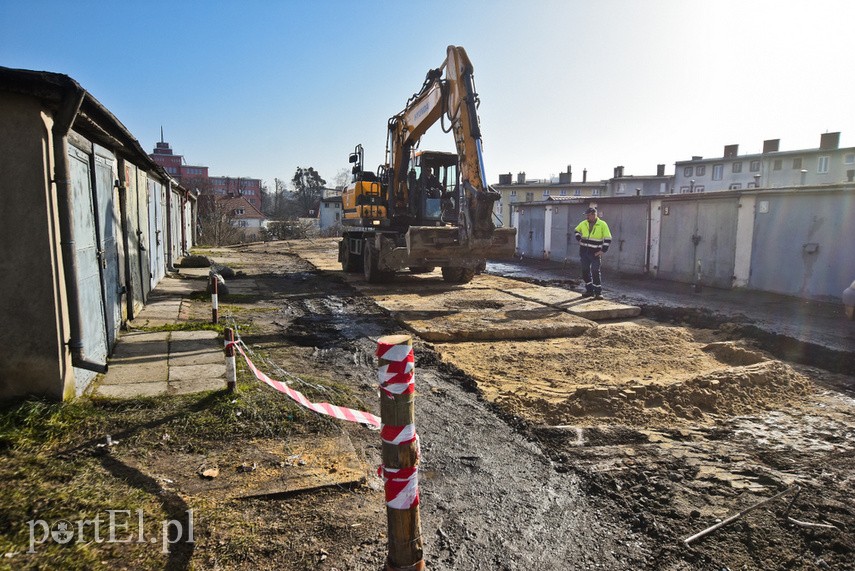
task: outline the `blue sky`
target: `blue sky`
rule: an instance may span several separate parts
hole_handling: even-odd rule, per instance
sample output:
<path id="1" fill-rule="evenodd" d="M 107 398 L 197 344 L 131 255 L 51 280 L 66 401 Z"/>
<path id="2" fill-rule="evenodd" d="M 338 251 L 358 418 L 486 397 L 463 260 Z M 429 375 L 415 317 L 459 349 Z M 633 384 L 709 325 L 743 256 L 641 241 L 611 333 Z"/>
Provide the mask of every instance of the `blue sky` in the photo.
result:
<path id="1" fill-rule="evenodd" d="M 486 171 L 491 184 L 503 173 L 525 171 L 529 179 L 556 176 L 570 164 L 576 181 L 587 168 L 589 181 L 609 178 L 618 164 L 630 175 L 654 174 L 660 162 L 671 175 L 674 162 L 696 155 L 721 156 L 724 145 L 739 144 L 740 155 L 760 151 L 764 139 L 781 138 L 781 151 L 817 147 L 821 132 L 841 131 L 841 146 L 855 146 L 855 85 L 851 41 L 855 3 L 848 0 L 783 1 L 607 0 L 310 1 L 86 1 L 0 0 L 0 66 L 62 72 L 74 78 L 122 121 L 148 151 L 154 148 L 163 126 L 166 141 L 191 164 L 209 165 L 211 174 L 262 178 L 272 187 L 274 176 L 289 181 L 298 166 L 316 168 L 331 185 L 356 144 L 363 143 L 369 167 L 383 161 L 387 121 L 421 85 L 427 71 L 442 64 L 447 44 L 463 45 L 472 61 L 479 95 Z M 453 143 L 436 125 L 422 141 L 422 149 L 453 150 Z"/>

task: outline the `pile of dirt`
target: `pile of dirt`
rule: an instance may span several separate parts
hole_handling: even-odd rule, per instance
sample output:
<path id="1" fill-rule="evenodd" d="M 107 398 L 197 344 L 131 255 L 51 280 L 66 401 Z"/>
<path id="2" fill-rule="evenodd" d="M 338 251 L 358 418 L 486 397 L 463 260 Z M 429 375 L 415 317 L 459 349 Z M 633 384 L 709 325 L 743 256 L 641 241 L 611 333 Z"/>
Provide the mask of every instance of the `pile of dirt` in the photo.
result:
<path id="1" fill-rule="evenodd" d="M 791 367 L 739 342 L 725 340 L 710 342 L 722 332 L 657 325 L 642 321 L 599 326 L 580 338 L 496 343 L 470 343 L 444 344 L 437 347 L 444 360 L 452 362 L 474 378 L 486 397 L 510 413 L 538 424 L 558 425 L 567 424 L 579 425 L 608 423 L 653 426 L 671 425 L 680 418 L 702 423 L 708 414 L 744 414 L 756 409 L 767 409 L 812 391 L 812 383 Z"/>

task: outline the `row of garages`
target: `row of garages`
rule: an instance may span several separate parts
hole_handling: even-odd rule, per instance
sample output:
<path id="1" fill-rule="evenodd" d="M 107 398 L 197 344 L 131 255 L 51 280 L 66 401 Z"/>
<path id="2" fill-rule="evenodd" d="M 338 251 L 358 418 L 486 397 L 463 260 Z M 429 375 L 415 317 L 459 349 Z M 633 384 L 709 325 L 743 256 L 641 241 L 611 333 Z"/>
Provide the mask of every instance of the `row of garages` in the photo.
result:
<path id="1" fill-rule="evenodd" d="M 4 349 L 0 354 L 0 399 L 32 394 L 65 399 L 82 393 L 98 372 L 104 370 L 122 324 L 134 318 L 168 268 L 193 245 L 197 194 L 181 187 L 153 162 L 125 126 L 75 81 L 66 75 L 0 68 L 0 183 L 3 187 L 0 220 L 0 316 L 4 317 L 0 335 Z"/>
<path id="2" fill-rule="evenodd" d="M 601 216 L 609 225 L 613 237 L 612 246 L 604 260 L 606 271 L 728 289 L 744 288 L 815 300 L 839 301 L 842 293 L 855 279 L 855 184 L 805 188 L 718 192 L 646 197 L 552 200 L 514 204 L 513 225 L 518 228 L 518 251 L 524 256 L 562 261 L 579 259 L 573 230 L 584 217 L 584 210 L 595 202 Z"/>

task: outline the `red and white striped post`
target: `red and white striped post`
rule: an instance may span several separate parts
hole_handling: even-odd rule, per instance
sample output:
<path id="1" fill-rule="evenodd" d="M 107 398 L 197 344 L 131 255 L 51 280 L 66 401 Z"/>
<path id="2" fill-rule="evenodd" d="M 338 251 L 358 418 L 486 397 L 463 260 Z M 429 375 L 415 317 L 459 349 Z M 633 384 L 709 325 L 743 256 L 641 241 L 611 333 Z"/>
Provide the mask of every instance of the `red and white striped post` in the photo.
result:
<path id="1" fill-rule="evenodd" d="M 419 445 L 414 422 L 414 358 L 411 338 L 405 334 L 379 338 L 377 347 L 378 371 L 381 393 L 381 417 L 382 463 L 379 471 L 384 480 L 388 530 L 388 553 L 385 571 L 421 571 L 425 569 L 420 522 L 418 480 Z"/>
<path id="2" fill-rule="evenodd" d="M 215 272 L 210 274 L 211 282 L 211 293 L 212 315 L 212 324 L 218 324 L 218 276 Z"/>
<path id="3" fill-rule="evenodd" d="M 233 328 L 224 328 L 225 346 L 224 350 L 225 354 L 226 376 L 226 387 L 229 393 L 233 393 L 236 388 L 236 355 L 234 342 L 235 340 Z"/>

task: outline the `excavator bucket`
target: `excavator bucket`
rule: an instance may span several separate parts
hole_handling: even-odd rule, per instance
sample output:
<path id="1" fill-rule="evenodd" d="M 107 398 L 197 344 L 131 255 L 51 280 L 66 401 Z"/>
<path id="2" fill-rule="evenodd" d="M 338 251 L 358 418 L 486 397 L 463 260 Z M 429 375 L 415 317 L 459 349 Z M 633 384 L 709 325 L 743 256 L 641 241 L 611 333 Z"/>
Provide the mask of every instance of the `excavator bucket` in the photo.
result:
<path id="1" fill-rule="evenodd" d="M 411 226 L 406 235 L 407 248 L 410 258 L 429 260 L 455 257 L 464 258 L 484 258 L 492 260 L 502 260 L 511 259 L 515 252 L 515 245 L 516 228 L 498 228 L 494 230 L 491 237 L 480 240 L 472 240 L 467 244 L 460 244 L 459 228 L 450 226 L 442 227 L 418 226 Z"/>

